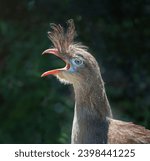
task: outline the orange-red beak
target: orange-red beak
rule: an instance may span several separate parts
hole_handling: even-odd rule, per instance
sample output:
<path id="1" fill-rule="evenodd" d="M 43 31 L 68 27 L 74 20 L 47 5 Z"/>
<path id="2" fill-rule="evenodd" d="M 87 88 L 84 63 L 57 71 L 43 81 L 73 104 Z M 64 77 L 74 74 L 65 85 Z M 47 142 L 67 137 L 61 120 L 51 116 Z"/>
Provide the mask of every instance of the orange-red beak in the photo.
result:
<path id="1" fill-rule="evenodd" d="M 70 64 L 66 62 L 67 61 L 58 54 L 58 50 L 54 48 L 52 49 L 48 49 L 43 52 L 42 55 L 47 54 L 51 54 L 55 55 L 63 60 L 66 64 L 67 65 L 63 68 L 56 69 L 44 72 L 41 76 L 42 77 L 48 76 L 49 75 L 53 75 L 57 74 L 62 71 L 67 70 L 70 68 Z"/>

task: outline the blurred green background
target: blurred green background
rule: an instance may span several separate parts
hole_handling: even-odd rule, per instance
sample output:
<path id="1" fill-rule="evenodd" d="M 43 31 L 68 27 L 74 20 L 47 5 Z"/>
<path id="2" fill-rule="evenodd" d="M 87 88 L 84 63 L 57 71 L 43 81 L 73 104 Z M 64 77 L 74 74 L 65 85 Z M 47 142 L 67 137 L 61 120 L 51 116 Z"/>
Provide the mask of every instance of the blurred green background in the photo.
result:
<path id="1" fill-rule="evenodd" d="M 42 51 L 48 48 L 52 45 L 46 36 L 49 29 L 49 23 L 55 22 L 64 25 L 68 19 L 73 18 L 76 25 L 78 35 L 77 40 L 82 42 L 89 47 L 89 51 L 96 57 L 101 67 L 102 75 L 105 82 L 106 90 L 115 118 L 133 122 L 144 126 L 150 129 L 150 45 L 150 1 L 148 0 L 71 0 L 12 0 L 14 1 L 6 0 L 4 1 L 0 0 L 0 143 L 70 143 L 70 137 L 74 105 L 74 97 L 71 86 L 65 86 L 59 83 L 54 77 L 44 78 L 39 77 L 44 71 L 58 67 L 63 66 L 62 62 L 52 56 L 41 56 Z"/>

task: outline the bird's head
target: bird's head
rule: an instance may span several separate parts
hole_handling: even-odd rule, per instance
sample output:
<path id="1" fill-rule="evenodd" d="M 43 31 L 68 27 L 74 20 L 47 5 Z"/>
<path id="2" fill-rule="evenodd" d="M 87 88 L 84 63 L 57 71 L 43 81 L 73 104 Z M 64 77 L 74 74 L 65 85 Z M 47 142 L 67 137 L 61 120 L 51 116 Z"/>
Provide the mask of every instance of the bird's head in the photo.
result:
<path id="1" fill-rule="evenodd" d="M 87 47 L 80 44 L 81 43 L 76 43 L 74 42 L 74 38 L 76 34 L 74 25 L 73 20 L 69 20 L 68 23 L 68 27 L 66 33 L 64 30 L 62 26 L 61 25 L 51 24 L 51 27 L 52 31 L 47 33 L 49 34 L 48 35 L 53 44 L 54 47 L 50 49 L 45 50 L 42 54 L 46 54 L 46 53 L 55 55 L 60 58 L 65 62 L 66 66 L 63 68 L 56 69 L 52 70 L 46 72 L 41 75 L 42 77 L 50 75 L 53 75 L 57 77 L 62 82 L 67 83 L 76 84 L 79 82 L 84 82 L 88 83 L 89 79 L 95 79 L 99 74 L 99 68 L 97 63 L 94 57 L 87 51 Z"/>

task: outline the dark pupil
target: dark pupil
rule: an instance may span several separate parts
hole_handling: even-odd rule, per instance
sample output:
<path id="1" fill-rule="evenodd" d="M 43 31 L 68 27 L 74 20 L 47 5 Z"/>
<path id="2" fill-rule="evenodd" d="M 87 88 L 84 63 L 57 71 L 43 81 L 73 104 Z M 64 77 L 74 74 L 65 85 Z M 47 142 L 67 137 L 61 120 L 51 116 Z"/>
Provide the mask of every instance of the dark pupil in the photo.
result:
<path id="1" fill-rule="evenodd" d="M 80 63 L 81 65 L 81 61 L 76 59 L 75 62 L 75 63 L 79 65 Z"/>

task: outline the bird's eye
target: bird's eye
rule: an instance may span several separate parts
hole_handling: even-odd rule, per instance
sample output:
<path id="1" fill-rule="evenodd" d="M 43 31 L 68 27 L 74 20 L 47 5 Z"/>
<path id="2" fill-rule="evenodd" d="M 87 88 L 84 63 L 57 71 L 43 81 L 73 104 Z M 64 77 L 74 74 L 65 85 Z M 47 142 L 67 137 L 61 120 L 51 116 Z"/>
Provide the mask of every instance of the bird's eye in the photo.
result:
<path id="1" fill-rule="evenodd" d="M 78 58 L 73 58 L 72 60 L 73 64 L 79 66 L 83 64 L 83 60 L 82 60 Z"/>

